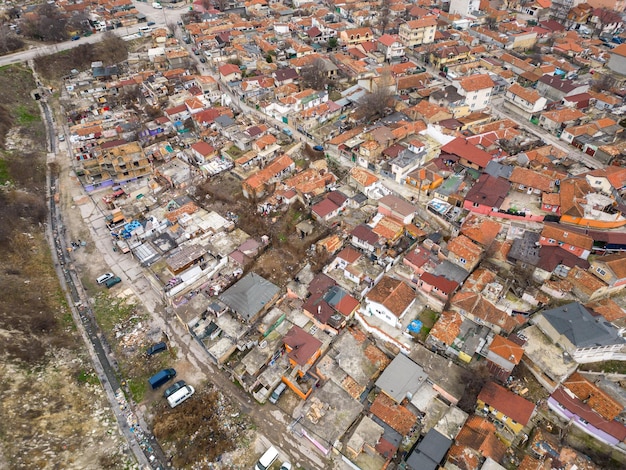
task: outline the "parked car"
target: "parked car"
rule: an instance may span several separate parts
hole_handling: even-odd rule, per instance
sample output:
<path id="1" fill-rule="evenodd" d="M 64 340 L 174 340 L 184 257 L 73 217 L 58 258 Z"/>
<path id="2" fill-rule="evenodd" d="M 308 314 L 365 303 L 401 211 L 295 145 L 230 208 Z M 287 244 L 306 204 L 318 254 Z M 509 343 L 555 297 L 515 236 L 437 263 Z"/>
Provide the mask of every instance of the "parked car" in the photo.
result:
<path id="1" fill-rule="evenodd" d="M 71 40 L 74 41 L 79 40 L 80 38 L 80 36 L 79 35 L 76 35 L 72 36 Z"/>
<path id="2" fill-rule="evenodd" d="M 286 387 L 286 383 L 282 382 L 281 382 L 272 393 L 269 399 L 270 403 L 275 404 L 276 404 L 283 392 L 285 391 Z"/>
<path id="3" fill-rule="evenodd" d="M 149 21 L 148 23 L 147 21 L 147 26 L 154 26 L 156 23 L 153 21 Z"/>
<path id="4" fill-rule="evenodd" d="M 179 380 L 172 385 L 166 389 L 163 395 L 164 398 L 167 398 L 186 385 L 186 382 L 183 380 Z"/>
<path id="5" fill-rule="evenodd" d="M 167 398 L 168 403 L 172 409 L 174 408 L 189 398 L 195 393 L 195 389 L 190 385 L 186 385 Z"/>
<path id="6" fill-rule="evenodd" d="M 117 276 L 114 277 L 106 281 L 105 284 L 106 288 L 110 289 L 111 288 L 117 284 L 121 282 L 121 278 Z"/>
<path id="7" fill-rule="evenodd" d="M 314 147 L 313 145 L 313 150 L 318 151 L 324 151 L 323 146 L 319 145 L 315 145 Z"/>
<path id="8" fill-rule="evenodd" d="M 199 59 L 201 63 L 206 63 L 206 59 L 204 57 L 200 57 L 200 59 Z"/>
<path id="9" fill-rule="evenodd" d="M 147 349 L 146 354 L 147 356 L 151 356 L 156 354 L 167 350 L 167 344 L 164 342 L 160 342 L 154 344 Z"/>
<path id="10" fill-rule="evenodd" d="M 150 384 L 153 390 L 158 388 L 176 376 L 176 372 L 175 369 L 170 368 L 164 369 L 160 371 L 148 379 L 149 384 Z"/>
<path id="11" fill-rule="evenodd" d="M 96 280 L 96 281 L 98 284 L 102 284 L 104 283 L 115 276 L 113 273 L 109 272 L 99 276 Z"/>
<path id="12" fill-rule="evenodd" d="M 272 446 L 265 452 L 257 462 L 255 466 L 255 470 L 268 470 L 277 458 L 278 457 L 278 453 L 277 449 Z"/>
<path id="13" fill-rule="evenodd" d="M 290 462 L 286 462 L 288 461 L 282 463 L 280 469 L 278 470 L 291 470 L 292 467 L 290 463 Z"/>

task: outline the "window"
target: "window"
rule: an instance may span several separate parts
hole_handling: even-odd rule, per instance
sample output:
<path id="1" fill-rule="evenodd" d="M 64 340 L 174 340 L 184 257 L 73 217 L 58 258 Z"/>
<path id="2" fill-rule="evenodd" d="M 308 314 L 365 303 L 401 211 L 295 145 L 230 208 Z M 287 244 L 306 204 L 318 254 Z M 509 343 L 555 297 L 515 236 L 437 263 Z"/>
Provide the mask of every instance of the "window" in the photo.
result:
<path id="1" fill-rule="evenodd" d="M 462 264 L 466 264 L 466 260 L 463 258 L 459 258 L 459 260 Z"/>
<path id="2" fill-rule="evenodd" d="M 473 207 L 479 207 L 479 204 L 475 202 L 473 203 Z"/>
<path id="3" fill-rule="evenodd" d="M 598 267 L 596 268 L 596 272 L 602 276 L 605 276 L 606 274 L 606 270 L 605 272 L 602 268 Z"/>
<path id="4" fill-rule="evenodd" d="M 563 236 L 565 239 L 568 235 L 568 232 L 563 232 Z"/>
<path id="5" fill-rule="evenodd" d="M 576 247 L 572 245 L 571 245 L 569 249 L 571 250 L 569 251 L 575 251 Z"/>
<path id="6" fill-rule="evenodd" d="M 548 243 L 553 244 L 556 242 L 554 239 L 550 238 L 548 239 Z"/>

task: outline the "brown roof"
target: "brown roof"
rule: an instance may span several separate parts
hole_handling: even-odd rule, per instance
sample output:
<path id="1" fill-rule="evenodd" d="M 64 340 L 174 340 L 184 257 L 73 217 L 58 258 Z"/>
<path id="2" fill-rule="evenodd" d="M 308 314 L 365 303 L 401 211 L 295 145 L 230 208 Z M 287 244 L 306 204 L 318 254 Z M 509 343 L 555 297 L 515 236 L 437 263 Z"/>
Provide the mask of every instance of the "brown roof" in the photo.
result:
<path id="1" fill-rule="evenodd" d="M 600 315 L 608 321 L 612 322 L 626 317 L 626 313 L 616 302 L 609 298 L 605 298 L 597 301 L 585 304 L 585 307 Z"/>
<path id="2" fill-rule="evenodd" d="M 415 299 L 415 292 L 405 282 L 386 276 L 384 276 L 379 282 L 366 296 L 368 300 L 379 303 L 383 305 L 396 316 L 400 317 Z"/>
<path id="3" fill-rule="evenodd" d="M 540 190 L 549 193 L 554 191 L 554 182 L 556 178 L 526 168 L 518 167 L 514 167 L 509 179 L 512 183 L 525 185 L 524 186 Z"/>
<path id="4" fill-rule="evenodd" d="M 452 240 L 448 243 L 448 251 L 461 257 L 471 264 L 473 262 L 479 259 L 482 255 L 483 249 L 472 241 L 471 239 L 464 235 L 460 235 Z"/>
<path id="5" fill-rule="evenodd" d="M 622 412 L 624 408 L 621 404 L 600 388 L 577 372 L 574 372 L 562 385 L 570 390 L 578 398 L 607 420 L 613 420 Z"/>
<path id="6" fill-rule="evenodd" d="M 490 406 L 523 426 L 527 425 L 535 409 L 535 405 L 529 401 L 520 396 L 493 382 L 487 382 L 484 386 L 478 396 L 477 399 Z"/>
<path id="7" fill-rule="evenodd" d="M 535 89 L 527 88 L 523 87 L 517 83 L 515 83 L 509 87 L 508 91 L 530 103 L 535 103 L 542 97 Z"/>
<path id="8" fill-rule="evenodd" d="M 456 440 L 457 444 L 470 447 L 480 452 L 486 457 L 490 457 L 498 463 L 504 456 L 506 451 L 506 447 L 498 438 L 495 433 L 496 430 L 495 425 L 484 418 L 472 414 L 468 419 L 463 427 L 457 436 Z"/>
<path id="9" fill-rule="evenodd" d="M 572 245 L 589 251 L 593 246 L 593 238 L 586 235 L 566 230 L 555 225 L 546 224 L 541 233 L 542 236 L 548 239 L 553 239 L 557 241 Z"/>
<path id="10" fill-rule="evenodd" d="M 456 309 L 462 310 L 470 314 L 486 323 L 499 327 L 503 331 L 509 333 L 519 324 L 515 319 L 485 299 L 479 294 L 472 292 L 462 291 L 455 294 L 451 301 L 451 306 Z"/>
<path id="11" fill-rule="evenodd" d="M 626 278 L 626 255 L 621 253 L 618 254 L 608 255 L 597 258 L 593 261 L 600 263 L 604 263 L 615 275 L 618 279 L 622 279 Z"/>
<path id="12" fill-rule="evenodd" d="M 285 345 L 292 349 L 288 354 L 289 358 L 302 366 L 306 365 L 309 360 L 314 356 L 322 345 L 321 341 L 299 327 L 294 325 L 285 336 L 283 339 Z"/>
<path id="13" fill-rule="evenodd" d="M 512 363 L 519 364 L 523 355 L 524 351 L 523 347 L 522 347 L 500 335 L 496 335 L 489 348 L 490 351 Z"/>
<path id="14" fill-rule="evenodd" d="M 495 221 L 480 217 L 475 214 L 470 214 L 465 220 L 461 228 L 461 233 L 476 242 L 484 246 L 489 246 L 495 239 L 502 227 L 502 225 Z"/>
<path id="15" fill-rule="evenodd" d="M 454 311 L 446 310 L 441 315 L 430 331 L 430 336 L 431 336 L 444 344 L 448 346 L 452 344 L 459 334 L 461 325 L 463 321 L 463 317 Z"/>
<path id="16" fill-rule="evenodd" d="M 417 417 L 405 407 L 396 403 L 395 401 L 384 393 L 380 393 L 373 402 L 370 407 L 370 412 L 384 422 L 403 436 L 408 434 L 417 421 Z"/>

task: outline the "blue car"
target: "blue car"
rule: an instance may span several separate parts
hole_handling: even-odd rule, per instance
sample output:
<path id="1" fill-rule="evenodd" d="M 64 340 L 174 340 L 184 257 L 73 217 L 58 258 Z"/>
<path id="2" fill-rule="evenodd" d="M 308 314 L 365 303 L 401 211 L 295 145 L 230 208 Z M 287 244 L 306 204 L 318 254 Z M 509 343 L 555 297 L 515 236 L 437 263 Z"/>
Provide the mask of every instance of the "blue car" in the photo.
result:
<path id="1" fill-rule="evenodd" d="M 324 150 L 322 146 L 320 145 L 315 145 L 314 147 L 313 145 L 313 150 L 318 151 L 322 151 Z"/>
<path id="2" fill-rule="evenodd" d="M 78 35 L 76 35 L 72 37 L 71 40 L 74 41 L 79 40 L 80 38 L 80 36 Z"/>

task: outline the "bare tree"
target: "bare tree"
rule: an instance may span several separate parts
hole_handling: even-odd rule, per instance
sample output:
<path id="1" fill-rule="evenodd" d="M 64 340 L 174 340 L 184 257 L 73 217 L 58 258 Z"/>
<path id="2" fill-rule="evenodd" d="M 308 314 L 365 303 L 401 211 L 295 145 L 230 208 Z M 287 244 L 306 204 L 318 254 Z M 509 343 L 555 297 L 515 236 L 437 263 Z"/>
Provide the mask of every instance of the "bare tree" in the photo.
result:
<path id="1" fill-rule="evenodd" d="M 43 3 L 36 9 L 36 18 L 27 20 L 24 24 L 24 34 L 33 38 L 48 41 L 62 41 L 67 39 L 67 19 L 63 16 L 58 8 L 53 4 Z"/>
<path id="2" fill-rule="evenodd" d="M 363 97 L 360 101 L 359 110 L 363 117 L 369 120 L 375 117 L 384 117 L 387 112 L 387 109 L 393 104 L 393 80 L 389 72 L 386 72 L 373 82 L 371 92 L 363 96 Z"/>
<path id="3" fill-rule="evenodd" d="M 300 75 L 304 86 L 318 90 L 326 89 L 325 88 L 329 81 L 327 73 L 325 61 L 321 58 L 317 58 L 308 65 L 302 68 Z"/>
<path id="4" fill-rule="evenodd" d="M 382 0 L 381 5 L 381 9 L 378 16 L 378 24 L 381 34 L 384 35 L 390 21 L 390 8 L 391 0 Z"/>
<path id="5" fill-rule="evenodd" d="M 6 54 L 21 49 L 24 45 L 24 41 L 12 31 L 7 25 L 0 26 L 0 53 Z"/>

